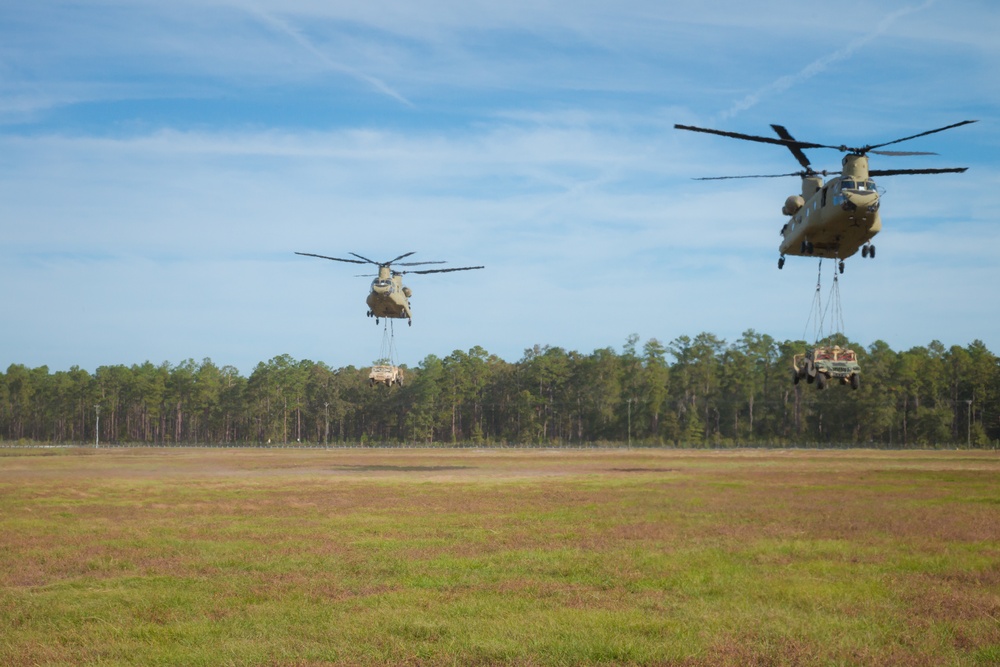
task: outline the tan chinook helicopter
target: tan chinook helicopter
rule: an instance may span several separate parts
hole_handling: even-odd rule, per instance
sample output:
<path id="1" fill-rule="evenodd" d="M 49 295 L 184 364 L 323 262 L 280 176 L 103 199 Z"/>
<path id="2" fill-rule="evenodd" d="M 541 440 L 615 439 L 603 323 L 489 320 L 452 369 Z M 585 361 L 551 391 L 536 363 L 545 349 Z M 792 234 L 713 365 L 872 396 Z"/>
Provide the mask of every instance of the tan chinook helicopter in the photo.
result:
<path id="1" fill-rule="evenodd" d="M 751 135 L 676 124 L 676 129 L 707 133 L 744 140 L 786 146 L 804 169 L 787 174 L 709 177 L 694 180 L 718 180 L 742 178 L 769 178 L 800 176 L 802 180 L 802 193 L 786 198 L 782 213 L 791 217 L 781 228 L 782 241 L 779 247 L 778 269 L 783 267 L 786 255 L 813 256 L 838 259 L 840 273 L 844 270 L 844 260 L 861 249 L 862 257 L 875 257 L 875 247 L 870 241 L 882 228 L 879 214 L 880 196 L 872 177 L 915 174 L 961 173 L 968 168 L 869 170 L 868 154 L 899 156 L 936 154 L 923 152 L 880 151 L 876 149 L 972 123 L 977 121 L 967 120 L 952 125 L 879 144 L 856 147 L 826 145 L 795 140 L 784 126 L 771 125 L 779 138 Z M 812 148 L 827 148 L 844 152 L 841 173 L 824 182 L 827 171 L 814 171 L 803 150 Z"/>
<path id="2" fill-rule="evenodd" d="M 442 261 L 396 263 L 400 260 L 410 256 L 416 252 L 406 253 L 386 262 L 376 262 L 352 252 L 350 254 L 358 259 L 338 258 L 309 253 L 296 252 L 295 254 L 357 264 L 372 264 L 378 266 L 378 276 L 372 281 L 370 292 L 367 298 L 368 311 L 367 316 L 376 318 L 377 325 L 380 318 L 407 318 L 409 326 L 413 323 L 409 299 L 412 295 L 412 290 L 402 284 L 402 275 L 409 273 L 414 274 L 425 274 L 472 270 L 485 268 L 483 266 L 430 269 L 412 271 L 395 271 L 390 267 L 394 264 L 401 266 L 413 266 L 446 263 Z"/>

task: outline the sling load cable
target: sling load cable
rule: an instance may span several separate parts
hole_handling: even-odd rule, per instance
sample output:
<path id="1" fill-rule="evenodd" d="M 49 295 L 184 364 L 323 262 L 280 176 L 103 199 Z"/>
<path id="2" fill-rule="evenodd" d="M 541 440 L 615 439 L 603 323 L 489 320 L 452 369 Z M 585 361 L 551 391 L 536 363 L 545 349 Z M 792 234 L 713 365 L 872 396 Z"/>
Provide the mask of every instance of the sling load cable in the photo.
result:
<path id="1" fill-rule="evenodd" d="M 822 259 L 820 257 L 817 277 L 817 281 L 812 304 L 803 334 L 803 339 L 808 340 L 808 331 L 815 318 L 815 325 L 814 332 L 815 336 L 814 340 L 818 342 L 822 336 L 822 331 L 823 327 L 821 285 L 822 265 Z"/>
<path id="2" fill-rule="evenodd" d="M 391 319 L 387 318 L 389 323 L 389 338 L 388 351 L 389 363 L 392 367 L 397 365 L 396 353 L 394 339 L 394 325 Z"/>
<path id="3" fill-rule="evenodd" d="M 378 361 L 378 364 L 384 364 L 393 366 L 396 365 L 394 343 L 394 331 L 392 323 L 392 319 L 386 317 L 383 329 L 383 334 Z"/>
<path id="4" fill-rule="evenodd" d="M 814 342 L 818 342 L 827 336 L 826 325 L 829 324 L 829 336 L 837 333 L 844 334 L 844 325 L 842 305 L 840 295 L 837 262 L 834 263 L 833 280 L 825 310 L 822 301 L 822 257 L 819 262 L 816 286 L 812 305 L 804 333 L 802 338 L 806 338 L 810 323 L 815 322 L 814 335 Z"/>
<path id="5" fill-rule="evenodd" d="M 844 335 L 844 327 L 843 314 L 839 286 L 839 277 L 835 268 L 832 286 L 823 319 L 830 318 L 830 335 L 837 333 Z"/>

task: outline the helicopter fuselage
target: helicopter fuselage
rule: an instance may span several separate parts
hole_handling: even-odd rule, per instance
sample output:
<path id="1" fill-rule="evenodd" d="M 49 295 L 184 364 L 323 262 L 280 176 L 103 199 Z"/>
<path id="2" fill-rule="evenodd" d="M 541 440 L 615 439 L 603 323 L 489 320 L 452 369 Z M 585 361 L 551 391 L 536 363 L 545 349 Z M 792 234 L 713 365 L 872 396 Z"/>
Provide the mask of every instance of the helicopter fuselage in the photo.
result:
<path id="1" fill-rule="evenodd" d="M 879 194 L 868 172 L 867 156 L 849 155 L 844 158 L 844 168 L 842 174 L 825 182 L 819 176 L 807 176 L 803 178 L 802 196 L 788 197 L 782 212 L 791 217 L 781 229 L 782 239 L 779 250 L 782 255 L 814 256 L 828 258 L 847 259 L 868 243 L 882 229 L 879 214 Z"/>
<path id="2" fill-rule="evenodd" d="M 378 262 L 352 252 L 354 259 L 334 257 L 312 253 L 296 252 L 295 254 L 354 264 L 370 264 L 378 266 L 378 275 L 372 283 L 366 302 L 369 308 L 367 313 L 368 317 L 375 317 L 377 325 L 380 318 L 407 319 L 412 325 L 412 314 L 409 301 L 413 291 L 402 284 L 402 275 L 407 273 L 422 274 L 434 274 L 483 269 L 483 266 L 460 267 L 396 271 L 391 268 L 393 264 L 407 267 L 431 264 L 442 264 L 447 262 L 439 261 L 427 261 L 399 263 L 399 261 L 413 255 L 412 250 L 386 262 Z"/>
<path id="3" fill-rule="evenodd" d="M 402 276 L 394 273 L 387 267 L 380 267 L 379 275 L 372 283 L 370 292 L 366 300 L 369 309 L 368 313 L 370 317 L 383 318 L 412 319 L 409 301 L 412 291 L 402 284 Z"/>
<path id="4" fill-rule="evenodd" d="M 789 150 L 804 170 L 787 174 L 709 177 L 696 180 L 719 180 L 737 178 L 767 178 L 797 176 L 802 177 L 802 194 L 788 197 L 781 212 L 790 218 L 780 230 L 782 238 L 778 268 L 784 267 L 785 255 L 815 256 L 839 259 L 839 271 L 844 271 L 844 259 L 853 255 L 860 249 L 863 257 L 875 257 L 875 246 L 869 242 L 881 230 L 879 193 L 871 176 L 959 173 L 965 172 L 967 168 L 882 169 L 869 171 L 868 154 L 893 155 L 934 155 L 926 152 L 881 150 L 885 147 L 977 122 L 973 120 L 967 120 L 886 142 L 855 147 L 797 141 L 783 125 L 771 124 L 778 138 L 675 124 L 676 129 L 712 134 L 747 141 L 783 146 Z M 833 149 L 845 153 L 841 174 L 824 182 L 825 172 L 814 171 L 804 149 Z"/>

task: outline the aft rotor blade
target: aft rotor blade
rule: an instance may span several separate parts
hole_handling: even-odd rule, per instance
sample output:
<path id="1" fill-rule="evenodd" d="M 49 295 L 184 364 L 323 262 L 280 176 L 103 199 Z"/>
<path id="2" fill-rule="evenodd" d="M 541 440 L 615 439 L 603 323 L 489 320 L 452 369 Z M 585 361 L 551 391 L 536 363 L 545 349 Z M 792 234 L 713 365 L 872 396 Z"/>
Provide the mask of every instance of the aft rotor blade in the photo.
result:
<path id="1" fill-rule="evenodd" d="M 934 152 L 912 151 L 888 151 L 872 150 L 868 152 L 880 155 L 891 156 L 912 156 L 933 155 L 937 155 L 939 154 Z"/>
<path id="2" fill-rule="evenodd" d="M 348 259 L 325 256 L 311 253 L 295 252 L 295 254 L 306 256 L 310 256 L 320 258 L 336 261 L 352 263 L 361 264 L 367 263 L 358 260 L 352 259 Z"/>
<path id="3" fill-rule="evenodd" d="M 869 176 L 875 176 L 906 175 L 929 174 L 954 173 L 964 173 L 969 168 L 942 168 L 940 169 L 902 169 L 880 170 L 869 170 Z"/>
<path id="4" fill-rule="evenodd" d="M 416 274 L 422 274 L 439 273 L 459 271 L 482 269 L 486 267 L 482 266 L 475 266 L 473 267 L 460 267 L 441 269 L 418 270 L 414 271 L 408 271 L 398 272 L 401 274 L 405 274 L 409 273 Z"/>
<path id="5" fill-rule="evenodd" d="M 675 124 L 675 129 L 679 129 L 712 134 L 733 138 L 788 147 L 807 148 L 829 148 L 829 146 L 798 141 L 796 140 L 791 141 L 787 140 L 725 131 Z"/>
<path id="6" fill-rule="evenodd" d="M 868 146 L 860 152 L 867 152 L 873 149 L 906 141 L 962 126 L 976 122 L 976 120 L 966 120 L 954 124 L 920 133 L 910 136 L 884 143 Z"/>
<path id="7" fill-rule="evenodd" d="M 396 266 L 414 266 L 432 264 L 437 264 L 448 263 L 445 261 L 421 261 L 423 262 L 400 263 Z"/>
<path id="8" fill-rule="evenodd" d="M 753 135 L 675 124 L 675 129 L 680 129 L 763 143 L 786 146 L 799 158 L 798 152 L 806 148 L 824 148 L 836 150 L 843 152 L 863 155 L 876 149 L 951 129 L 976 122 L 975 120 L 967 120 L 961 122 L 883 143 L 861 147 L 837 146 L 794 140 L 786 129 L 783 135 L 781 131 L 785 129 L 780 126 L 772 125 L 772 128 L 784 138 L 778 139 Z M 923 154 L 912 152 L 902 153 L 902 155 Z"/>
<path id="9" fill-rule="evenodd" d="M 693 180 L 722 180 L 739 179 L 762 178 L 779 178 L 795 176 L 818 175 L 826 175 L 826 172 L 815 172 L 811 170 L 807 172 L 803 171 L 784 174 L 764 175 L 748 175 L 694 178 Z"/>
<path id="10" fill-rule="evenodd" d="M 811 165 L 808 159 L 799 146 L 788 145 L 789 149 L 803 167 L 807 170 L 811 170 Z M 774 124 L 773 123 L 771 126 L 781 139 L 788 141 L 795 141 L 792 136 L 785 127 Z"/>
<path id="11" fill-rule="evenodd" d="M 352 252 L 348 253 L 360 259 L 365 261 L 363 262 L 358 262 L 361 263 L 369 263 L 377 265 L 379 265 L 379 263 L 372 260 L 359 255 L 356 253 Z"/>

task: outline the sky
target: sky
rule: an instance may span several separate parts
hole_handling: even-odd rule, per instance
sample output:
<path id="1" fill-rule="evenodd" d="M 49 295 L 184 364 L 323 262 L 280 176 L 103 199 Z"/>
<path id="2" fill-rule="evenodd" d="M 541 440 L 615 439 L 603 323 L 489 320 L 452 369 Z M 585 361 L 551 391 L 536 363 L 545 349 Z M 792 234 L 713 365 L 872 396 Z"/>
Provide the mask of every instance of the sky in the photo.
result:
<path id="1" fill-rule="evenodd" d="M 839 293 L 844 334 L 863 347 L 880 340 L 899 351 L 936 342 L 964 347 L 978 339 L 1000 354 L 1000 40 L 1000 11 L 993 0 L 876 0 L 854 5 L 796 0 L 665 2 L 661 0 L 365 0 L 41 0 L 0 3 L 0 362 L 59 370 L 208 359 L 248 374 L 260 363 L 282 354 L 336 366 L 367 366 L 382 353 L 383 328 L 367 317 L 365 267 L 294 255 L 295 251 L 349 258 L 351 252 L 382 261 L 413 251 L 412 261 L 447 261 L 447 266 L 485 265 L 485 270 L 404 277 L 413 294 L 413 326 L 394 321 L 395 362 L 411 365 L 478 346 L 511 362 L 537 344 L 588 353 L 600 348 L 621 349 L 631 334 L 664 343 L 708 332 L 731 344 L 749 329 L 783 340 L 814 340 L 817 289 L 825 310 Z M 777 269 L 781 206 L 801 189 L 798 178 L 697 181 L 704 176 L 789 173 L 800 168 L 789 151 L 777 146 L 674 130 L 675 123 L 769 136 L 771 123 L 783 125 L 798 139 L 829 145 L 878 144 L 965 120 L 979 122 L 893 146 L 939 156 L 872 156 L 872 168 L 969 167 L 965 174 L 884 177 L 877 259 L 850 258 L 834 292 L 834 263 L 793 256 Z M 837 169 L 841 153 L 812 148 L 806 152 L 816 169 Z"/>

